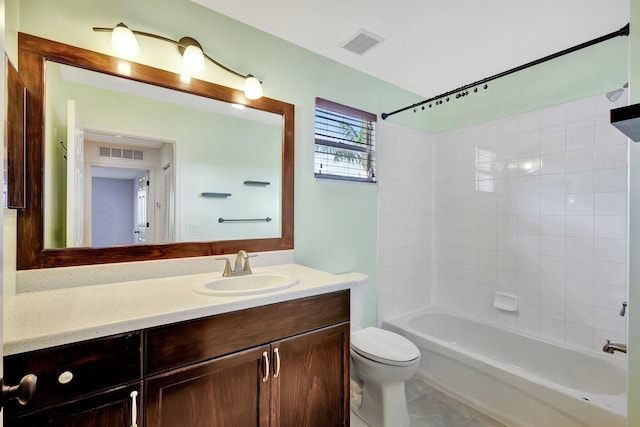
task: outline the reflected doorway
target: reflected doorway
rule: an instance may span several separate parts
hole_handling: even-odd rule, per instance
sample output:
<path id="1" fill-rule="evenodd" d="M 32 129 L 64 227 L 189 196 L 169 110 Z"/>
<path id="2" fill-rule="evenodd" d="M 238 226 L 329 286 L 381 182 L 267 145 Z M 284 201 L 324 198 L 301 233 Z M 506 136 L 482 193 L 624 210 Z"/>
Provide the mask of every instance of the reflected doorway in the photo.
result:
<path id="1" fill-rule="evenodd" d="M 154 204 L 153 193 L 149 191 L 150 181 L 150 174 L 148 170 L 143 170 L 107 167 L 91 167 L 91 244 L 95 247 L 104 247 L 120 245 L 145 244 L 153 243 L 153 232 L 150 218 L 148 214 L 150 204 Z"/>

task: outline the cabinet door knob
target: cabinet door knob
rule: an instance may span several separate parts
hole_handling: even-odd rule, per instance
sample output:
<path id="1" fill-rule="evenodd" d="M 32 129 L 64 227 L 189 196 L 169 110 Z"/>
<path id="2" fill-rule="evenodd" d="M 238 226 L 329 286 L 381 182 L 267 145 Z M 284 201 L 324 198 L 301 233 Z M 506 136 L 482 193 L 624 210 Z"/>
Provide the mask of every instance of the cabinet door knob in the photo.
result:
<path id="1" fill-rule="evenodd" d="M 279 348 L 275 348 L 274 351 L 275 364 L 274 373 L 274 378 L 276 378 L 279 376 L 280 368 L 280 357 Z"/>
<path id="2" fill-rule="evenodd" d="M 8 386 L 4 385 L 4 380 L 0 377 L 0 384 L 2 392 L 0 403 L 0 409 L 8 400 L 17 399 L 21 405 L 27 405 L 32 399 L 35 394 L 37 378 L 34 374 L 28 374 L 21 379 L 19 385 L 13 386 Z"/>
<path id="3" fill-rule="evenodd" d="M 268 381 L 269 377 L 269 359 L 268 352 L 264 351 L 262 357 L 263 355 L 263 376 L 262 381 L 264 382 Z"/>

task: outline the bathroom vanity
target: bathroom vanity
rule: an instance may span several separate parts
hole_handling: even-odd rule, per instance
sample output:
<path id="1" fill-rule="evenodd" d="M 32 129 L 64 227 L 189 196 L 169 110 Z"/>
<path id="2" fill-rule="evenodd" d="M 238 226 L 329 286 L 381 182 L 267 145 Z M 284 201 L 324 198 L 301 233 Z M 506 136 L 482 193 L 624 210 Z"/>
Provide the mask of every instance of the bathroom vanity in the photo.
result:
<path id="1" fill-rule="evenodd" d="M 5 356 L 5 381 L 14 384 L 28 372 L 37 375 L 37 389 L 32 402 L 23 406 L 12 400 L 5 408 L 5 424 L 13 426 L 167 426 L 340 426 L 349 424 L 349 283 L 337 276 L 295 265 L 267 267 L 300 276 L 300 283 L 289 289 L 265 295 L 234 297 L 211 297 L 199 294 L 187 286 L 203 279 L 200 275 L 98 286 L 31 293 L 22 302 L 20 293 L 8 306 L 10 317 L 29 309 L 15 306 L 42 298 L 75 298 L 74 306 L 89 298 L 96 300 L 120 287 L 126 287 L 131 303 L 110 313 L 96 312 L 96 321 L 85 319 L 84 324 L 74 328 L 73 336 L 88 337 L 119 323 L 118 329 L 126 329 L 126 325 L 148 325 L 116 334 L 39 348 L 37 342 L 65 341 L 66 333 L 47 335 L 48 330 L 69 327 L 66 319 L 51 320 L 55 325 L 32 326 L 30 337 L 13 337 L 10 320 L 6 349 L 31 348 Z M 147 294 L 157 291 L 157 296 L 143 306 L 145 285 Z M 159 302 L 154 316 L 153 300 L 169 297 L 173 294 L 172 301 Z M 138 303 L 141 317 L 127 320 Z M 120 297 L 113 296 L 103 306 L 103 312 Z M 105 316 L 112 317 L 112 325 L 104 324 Z M 173 311 L 167 314 L 165 304 L 173 305 Z M 83 314 L 66 313 L 72 317 L 89 314 L 89 309 Z M 193 317 L 182 321 L 166 320 Z"/>

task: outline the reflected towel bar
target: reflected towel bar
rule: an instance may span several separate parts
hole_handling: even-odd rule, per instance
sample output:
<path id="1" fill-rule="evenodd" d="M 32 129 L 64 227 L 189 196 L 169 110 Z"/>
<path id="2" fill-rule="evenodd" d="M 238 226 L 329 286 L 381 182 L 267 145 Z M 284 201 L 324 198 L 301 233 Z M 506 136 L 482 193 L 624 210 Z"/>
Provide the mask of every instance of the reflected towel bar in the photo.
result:
<path id="1" fill-rule="evenodd" d="M 231 195 L 231 193 L 222 193 L 208 192 L 204 192 L 200 194 L 203 197 L 223 198 L 230 197 Z"/>
<path id="2" fill-rule="evenodd" d="M 218 220 L 219 223 L 230 222 L 252 222 L 261 221 L 270 222 L 272 219 L 270 217 L 254 219 L 225 219 L 221 217 Z"/>

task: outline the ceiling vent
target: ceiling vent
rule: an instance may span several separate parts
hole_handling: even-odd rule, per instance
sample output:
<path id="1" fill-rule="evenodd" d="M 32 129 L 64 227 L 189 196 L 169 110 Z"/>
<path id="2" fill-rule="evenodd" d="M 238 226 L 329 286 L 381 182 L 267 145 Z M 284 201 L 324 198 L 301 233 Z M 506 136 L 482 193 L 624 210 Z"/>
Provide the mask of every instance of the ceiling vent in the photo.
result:
<path id="1" fill-rule="evenodd" d="M 127 159 L 138 160 L 144 160 L 144 152 L 140 150 L 135 150 L 123 148 L 114 147 L 100 146 L 99 148 L 98 155 L 101 157 L 106 157 Z"/>
<path id="2" fill-rule="evenodd" d="M 385 39 L 366 30 L 362 29 L 357 33 L 348 41 L 341 47 L 349 51 L 357 54 L 362 55 L 383 41 Z"/>

